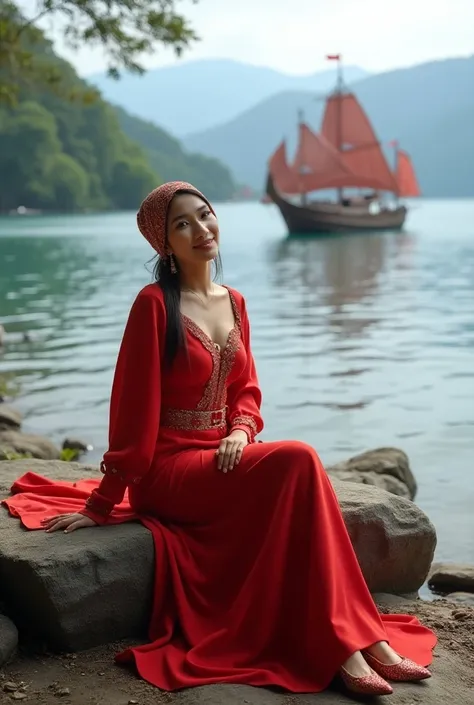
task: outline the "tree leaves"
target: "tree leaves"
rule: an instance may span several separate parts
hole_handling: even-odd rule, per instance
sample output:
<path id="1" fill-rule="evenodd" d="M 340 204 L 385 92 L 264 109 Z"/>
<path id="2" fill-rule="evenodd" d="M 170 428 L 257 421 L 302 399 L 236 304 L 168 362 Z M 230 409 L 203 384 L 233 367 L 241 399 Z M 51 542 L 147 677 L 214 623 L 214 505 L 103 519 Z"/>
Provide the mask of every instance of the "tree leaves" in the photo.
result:
<path id="1" fill-rule="evenodd" d="M 198 38 L 186 19 L 175 10 L 180 0 L 38 0 L 36 14 L 33 18 L 27 19 L 22 15 L 17 4 L 9 0 L 0 0 L 0 102 L 12 105 L 18 99 L 19 85 L 35 81 L 60 91 L 60 74 L 54 66 L 44 62 L 40 65 L 32 61 L 34 45 L 43 40 L 43 34 L 36 24 L 39 20 L 47 16 L 62 28 L 65 43 L 72 49 L 79 49 L 85 46 L 101 49 L 105 57 L 109 75 L 118 79 L 123 71 L 143 73 L 142 59 L 145 54 L 154 53 L 159 46 L 172 47 L 178 56 Z"/>

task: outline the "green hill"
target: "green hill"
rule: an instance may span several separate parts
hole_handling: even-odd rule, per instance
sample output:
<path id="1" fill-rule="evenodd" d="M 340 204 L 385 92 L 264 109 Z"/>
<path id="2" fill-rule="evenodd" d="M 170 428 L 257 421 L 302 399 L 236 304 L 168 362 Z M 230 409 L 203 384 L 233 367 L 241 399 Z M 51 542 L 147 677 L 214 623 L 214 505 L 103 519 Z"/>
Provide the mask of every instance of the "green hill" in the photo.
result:
<path id="1" fill-rule="evenodd" d="M 107 103 L 100 96 L 92 100 L 92 88 L 77 76 L 72 66 L 55 55 L 49 42 L 43 37 L 34 47 L 34 61 L 53 65 L 59 79 L 48 89 L 26 81 L 20 86 L 18 103 L 15 107 L 0 105 L 0 212 L 8 212 L 21 206 L 50 212 L 81 211 L 92 209 L 136 209 L 145 195 L 158 184 L 169 179 L 191 180 L 213 200 L 228 199 L 234 194 L 236 188 L 229 170 L 217 161 L 198 154 L 187 154 L 176 140 L 162 130 L 133 117 Z"/>
<path id="2" fill-rule="evenodd" d="M 229 169 L 215 158 L 210 158 L 198 153 L 188 153 L 184 150 L 179 141 L 164 130 L 151 123 L 131 115 L 121 108 L 116 107 L 115 111 L 122 129 L 125 134 L 142 148 L 151 166 L 161 177 L 163 181 L 182 180 L 190 182 L 213 200 L 225 200 L 231 197 L 236 191 L 236 187 Z"/>

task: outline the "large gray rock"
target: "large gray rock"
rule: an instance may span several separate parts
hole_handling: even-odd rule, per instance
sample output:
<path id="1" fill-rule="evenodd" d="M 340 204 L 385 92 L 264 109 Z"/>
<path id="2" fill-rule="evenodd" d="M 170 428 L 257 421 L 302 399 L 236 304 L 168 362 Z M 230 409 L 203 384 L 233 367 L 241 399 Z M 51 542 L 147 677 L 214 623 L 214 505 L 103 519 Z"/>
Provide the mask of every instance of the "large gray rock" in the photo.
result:
<path id="1" fill-rule="evenodd" d="M 13 429 L 15 430 L 20 428 L 22 421 L 22 414 L 18 410 L 11 406 L 5 403 L 0 403 L 0 430 L 9 430 Z"/>
<path id="2" fill-rule="evenodd" d="M 417 491 L 417 486 L 415 478 L 410 468 L 408 456 L 401 449 L 391 448 L 381 448 L 366 452 L 328 468 L 327 471 L 330 476 L 340 480 L 376 486 L 398 496 L 404 497 L 408 499 L 414 499 Z"/>
<path id="3" fill-rule="evenodd" d="M 41 436 L 31 434 L 27 434 L 14 430 L 0 430 L 0 460 L 2 455 L 9 454 L 29 455 L 34 458 L 49 460 L 59 459 L 60 455 L 60 451 L 58 447 L 49 440 Z"/>
<path id="4" fill-rule="evenodd" d="M 0 589 L 17 622 L 35 626 L 36 631 L 53 648 L 77 650 L 127 637 L 144 635 L 151 604 L 154 567 L 154 550 L 151 534 L 138 523 L 81 530 L 66 536 L 62 533 L 47 534 L 41 531 L 31 532 L 23 530 L 17 520 L 8 516 L 6 510 L 0 510 Z M 426 578 L 432 559 L 436 542 L 435 530 L 424 513 L 411 502 L 375 488 L 334 480 L 334 484 L 350 534 L 364 574 L 372 592 L 409 594 L 417 591 Z M 0 489 L 7 490 L 19 475 L 31 470 L 55 479 L 75 481 L 98 470 L 75 463 L 18 460 L 0 462 Z"/>
<path id="5" fill-rule="evenodd" d="M 16 627 L 10 619 L 4 615 L 0 613 L 0 667 L 4 665 L 15 654 L 18 644 L 18 631 Z"/>
<path id="6" fill-rule="evenodd" d="M 361 567 L 371 592 L 389 593 L 401 595 L 417 592 L 427 577 L 433 558 L 436 545 L 436 530 L 424 512 L 411 501 L 376 488 L 332 479 L 340 503 L 345 522 Z"/>

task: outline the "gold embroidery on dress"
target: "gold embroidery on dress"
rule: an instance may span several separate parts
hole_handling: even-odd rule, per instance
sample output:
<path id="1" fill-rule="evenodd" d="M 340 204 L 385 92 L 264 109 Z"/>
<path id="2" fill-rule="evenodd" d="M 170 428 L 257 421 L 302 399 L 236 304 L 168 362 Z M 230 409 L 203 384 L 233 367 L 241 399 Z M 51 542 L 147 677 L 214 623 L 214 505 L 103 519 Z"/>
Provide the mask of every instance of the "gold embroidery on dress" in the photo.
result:
<path id="1" fill-rule="evenodd" d="M 212 359 L 212 373 L 204 389 L 203 395 L 197 406 L 197 409 L 204 410 L 213 408 L 213 401 L 216 395 L 217 384 L 218 380 L 220 365 L 220 353 L 209 337 L 204 332 L 193 320 L 182 314 L 183 319 L 186 326 L 190 331 L 202 344 L 211 355 Z"/>
<path id="2" fill-rule="evenodd" d="M 234 418 L 232 422 L 232 426 L 234 427 L 238 425 L 243 425 L 249 427 L 253 434 L 253 435 L 257 435 L 257 426 L 255 420 L 252 416 L 246 415 L 242 415 Z"/>
<path id="3" fill-rule="evenodd" d="M 185 410 L 169 408 L 164 411 L 161 421 L 162 426 L 178 430 L 193 431 L 204 431 L 214 429 L 222 429 L 227 427 L 227 410 L 225 407 L 221 409 L 211 411 L 189 410 Z"/>
<path id="4" fill-rule="evenodd" d="M 224 349 L 220 352 L 211 339 L 195 322 L 184 314 L 182 314 L 183 321 L 189 330 L 211 354 L 213 366 L 211 375 L 205 386 L 203 395 L 196 407 L 200 411 L 218 409 L 225 406 L 227 394 L 226 382 L 234 363 L 241 336 L 241 319 L 237 304 L 232 292 L 228 290 L 234 316 L 234 326 L 229 333 Z"/>

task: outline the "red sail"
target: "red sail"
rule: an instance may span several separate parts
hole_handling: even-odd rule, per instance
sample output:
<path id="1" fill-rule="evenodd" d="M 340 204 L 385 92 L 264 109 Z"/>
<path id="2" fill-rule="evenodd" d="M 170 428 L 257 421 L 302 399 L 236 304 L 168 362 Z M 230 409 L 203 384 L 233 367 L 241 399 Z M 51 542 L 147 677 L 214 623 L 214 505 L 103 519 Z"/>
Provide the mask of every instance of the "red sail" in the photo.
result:
<path id="1" fill-rule="evenodd" d="M 269 163 L 269 169 L 276 187 L 281 193 L 292 195 L 307 193 L 316 190 L 333 187 L 333 182 L 336 187 L 341 180 L 346 182 L 350 173 L 337 152 L 321 138 L 313 133 L 307 126 L 303 125 L 300 128 L 300 139 L 294 165 L 289 166 L 286 155 L 286 146 L 284 140 L 278 147 L 272 156 Z"/>
<path id="2" fill-rule="evenodd" d="M 340 150 L 344 146 L 356 147 L 379 142 L 366 114 L 354 94 L 334 94 L 327 99 L 321 133 L 336 149 Z"/>
<path id="3" fill-rule="evenodd" d="M 280 192 L 291 195 L 307 193 L 318 190 L 346 187 L 396 190 L 396 184 L 378 145 L 349 152 L 340 153 L 321 136 L 312 132 L 306 124 L 300 124 L 300 138 L 294 162 L 291 166 L 287 162 L 285 141 L 281 143 L 270 160 L 269 167 L 275 185 Z M 373 170 L 378 168 L 381 175 L 377 178 L 373 175 Z"/>
<path id="4" fill-rule="evenodd" d="M 366 182 L 366 185 L 370 188 L 395 192 L 397 189 L 397 183 L 378 142 L 373 144 L 348 150 L 342 153 L 344 161 L 351 170 L 354 173 Z"/>
<path id="5" fill-rule="evenodd" d="M 397 192 L 400 197 L 417 197 L 421 195 L 421 193 L 412 162 L 408 154 L 402 150 L 397 150 L 397 165 L 396 172 Z"/>
<path id="6" fill-rule="evenodd" d="M 288 164 L 286 156 L 286 144 L 284 140 L 280 145 L 279 145 L 270 159 L 269 164 L 269 170 L 272 176 L 275 186 L 280 192 L 289 194 L 300 193 L 297 176 L 293 171 Z"/>
<path id="7" fill-rule="evenodd" d="M 345 162 L 352 172 L 367 182 L 370 188 L 393 191 L 397 188 L 396 181 L 378 141 L 377 137 L 368 117 L 354 94 L 336 94 L 328 98 L 322 124 L 322 134 L 334 147 L 343 153 Z"/>
<path id="8" fill-rule="evenodd" d="M 341 180 L 346 180 L 352 176 L 351 171 L 344 162 L 339 153 L 320 135 L 315 134 L 305 123 L 300 124 L 298 148 L 292 168 L 293 172 L 299 177 L 300 192 L 308 192 L 320 189 L 331 188 L 333 183 L 337 183 Z"/>

